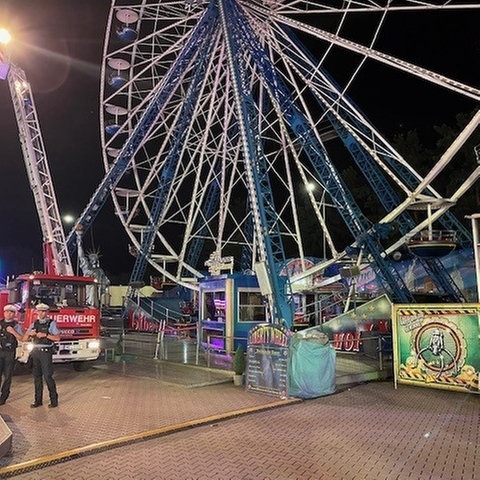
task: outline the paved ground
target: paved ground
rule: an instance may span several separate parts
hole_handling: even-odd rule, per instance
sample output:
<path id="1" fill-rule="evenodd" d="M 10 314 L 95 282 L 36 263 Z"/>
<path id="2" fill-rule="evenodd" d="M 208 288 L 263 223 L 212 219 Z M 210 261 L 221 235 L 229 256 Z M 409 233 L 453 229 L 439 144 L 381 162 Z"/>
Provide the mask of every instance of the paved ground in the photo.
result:
<path id="1" fill-rule="evenodd" d="M 60 407 L 51 411 L 45 406 L 38 409 L 29 409 L 34 384 L 28 374 L 15 377 L 11 396 L 0 412 L 14 434 L 12 455 L 0 460 L 0 478 L 37 479 L 135 479 L 139 480 L 160 479 L 256 479 L 469 479 L 480 478 L 480 397 L 476 395 L 405 386 L 394 389 L 391 382 L 378 382 L 339 388 L 334 395 L 306 401 L 291 401 L 247 392 L 231 383 L 231 373 L 168 363 L 167 362 L 98 362 L 95 368 L 79 373 L 66 366 L 57 367 L 56 374 L 60 397 Z"/>

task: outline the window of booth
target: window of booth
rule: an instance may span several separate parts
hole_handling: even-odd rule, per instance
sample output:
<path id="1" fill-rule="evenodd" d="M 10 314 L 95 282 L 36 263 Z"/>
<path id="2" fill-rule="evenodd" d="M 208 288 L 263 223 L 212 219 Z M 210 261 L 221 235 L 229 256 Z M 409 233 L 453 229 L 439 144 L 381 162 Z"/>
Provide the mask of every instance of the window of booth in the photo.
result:
<path id="1" fill-rule="evenodd" d="M 239 289 L 238 294 L 238 322 L 265 322 L 267 317 L 266 314 L 266 307 L 263 296 L 259 290 L 255 289 Z"/>
<path id="2" fill-rule="evenodd" d="M 225 322 L 226 310 L 225 291 L 204 291 L 203 314 L 203 318 L 207 320 Z"/>

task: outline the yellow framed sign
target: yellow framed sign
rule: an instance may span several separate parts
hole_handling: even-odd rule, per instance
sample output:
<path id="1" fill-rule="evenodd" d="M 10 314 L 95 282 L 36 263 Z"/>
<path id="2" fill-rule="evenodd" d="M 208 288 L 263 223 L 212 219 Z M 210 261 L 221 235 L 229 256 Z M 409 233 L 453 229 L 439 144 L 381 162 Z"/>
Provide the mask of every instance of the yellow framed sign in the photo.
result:
<path id="1" fill-rule="evenodd" d="M 399 383 L 469 392 L 480 393 L 479 381 L 480 377 L 480 304 L 442 304 L 410 305 L 394 304 L 392 308 L 392 326 L 394 353 L 394 374 L 395 386 Z"/>

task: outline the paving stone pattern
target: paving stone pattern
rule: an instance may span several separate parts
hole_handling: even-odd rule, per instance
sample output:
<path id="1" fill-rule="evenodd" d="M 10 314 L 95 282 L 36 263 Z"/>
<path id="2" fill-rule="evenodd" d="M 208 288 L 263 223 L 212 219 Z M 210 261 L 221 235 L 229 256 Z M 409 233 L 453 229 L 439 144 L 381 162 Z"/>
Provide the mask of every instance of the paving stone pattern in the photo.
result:
<path id="1" fill-rule="evenodd" d="M 378 382 L 342 388 L 332 395 L 213 423 L 48 466 L 36 471 L 15 475 L 15 479 L 68 479 L 83 480 L 126 479 L 213 480 L 217 479 L 248 480 L 268 479 L 417 480 L 472 480 L 480 475 L 480 397 L 476 395 L 401 385 L 396 391 L 391 382 Z M 82 373 L 71 372 L 64 366 L 57 370 L 61 406 L 56 410 L 28 408 L 34 385 L 28 376 L 15 377 L 11 398 L 0 412 L 14 433 L 14 450 L 11 457 L 2 459 L 0 467 L 134 433 L 250 407 L 265 406 L 276 398 L 246 392 L 229 382 L 194 388 L 209 383 L 197 377 L 210 374 L 204 369 L 193 369 L 188 383 L 184 378 L 177 384 L 171 381 L 186 368 L 191 371 L 193 367 L 179 367 L 175 374 L 171 374 L 172 365 L 122 366 L 110 364 Z M 223 380 L 210 377 L 211 382 Z"/>

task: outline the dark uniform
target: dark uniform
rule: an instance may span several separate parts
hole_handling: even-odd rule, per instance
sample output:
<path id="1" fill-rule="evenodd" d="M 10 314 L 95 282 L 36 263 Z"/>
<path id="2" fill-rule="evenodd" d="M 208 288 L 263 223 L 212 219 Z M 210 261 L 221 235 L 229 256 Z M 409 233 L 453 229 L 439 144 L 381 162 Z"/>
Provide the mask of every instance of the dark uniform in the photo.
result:
<path id="1" fill-rule="evenodd" d="M 55 346 L 55 342 L 47 338 L 47 335 L 58 335 L 59 331 L 54 320 L 47 318 L 42 319 L 38 319 L 30 327 L 26 335 L 31 337 L 33 344 L 33 348 L 31 352 L 32 364 L 32 372 L 34 379 L 35 396 L 34 403 L 30 406 L 34 408 L 41 406 L 43 402 L 43 379 L 44 379 L 49 391 L 50 402 L 49 407 L 53 408 L 58 406 L 58 396 L 55 381 L 53 377 L 53 363 L 52 358 Z M 36 335 L 45 334 L 40 337 Z M 34 336 L 30 335 L 35 332 Z"/>
<path id="2" fill-rule="evenodd" d="M 16 321 L 13 320 L 13 314 L 11 317 L 0 320 L 0 382 L 3 377 L 3 382 L 0 389 L 0 405 L 4 404 L 9 396 L 16 355 L 16 350 L 18 343 L 16 336 L 7 330 L 8 327 L 12 327 L 17 332 L 19 337 L 23 333 L 21 328 Z M 17 311 L 13 306 L 7 305 L 5 308 L 4 313 Z"/>

